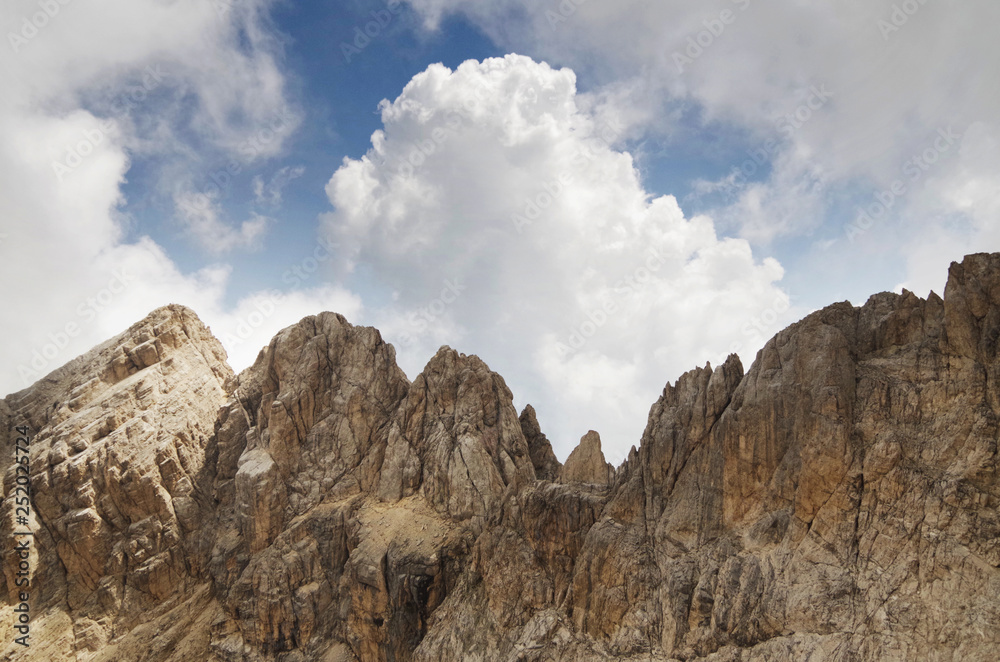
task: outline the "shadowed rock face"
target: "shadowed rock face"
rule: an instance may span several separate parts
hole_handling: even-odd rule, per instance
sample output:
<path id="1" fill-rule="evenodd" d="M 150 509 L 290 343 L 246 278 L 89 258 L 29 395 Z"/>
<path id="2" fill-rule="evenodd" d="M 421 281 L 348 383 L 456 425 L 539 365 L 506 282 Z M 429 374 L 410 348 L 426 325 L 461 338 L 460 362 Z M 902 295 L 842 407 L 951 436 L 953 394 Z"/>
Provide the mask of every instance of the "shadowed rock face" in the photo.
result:
<path id="1" fill-rule="evenodd" d="M 0 401 L 6 495 L 14 485 L 13 425 L 32 426 L 32 648 L 11 645 L 17 561 L 6 555 L 0 622 L 7 660 L 251 661 L 456 660 L 702 660 L 713 662 L 995 660 L 1000 637 L 1000 486 L 996 477 L 1000 403 L 1000 255 L 974 255 L 952 266 L 944 299 L 879 293 L 860 308 L 836 303 L 771 338 L 746 374 L 735 355 L 718 368 L 697 368 L 666 387 L 652 409 L 640 444 L 617 470 L 606 463 L 595 431 L 560 466 L 529 405 L 518 417 L 505 382 L 478 359 L 443 347 L 411 384 L 376 330 L 349 325 L 339 314 L 323 313 L 281 331 L 247 371 L 233 377 L 221 347 L 190 310 L 176 305 L 161 310 L 27 389 Z M 14 503 L 4 500 L 0 535 L 11 540 Z"/>
<path id="2" fill-rule="evenodd" d="M 562 468 L 552 449 L 551 445 L 539 426 L 534 408 L 529 403 L 522 411 L 520 418 L 521 429 L 527 443 L 536 478 L 543 480 L 556 480 Z"/>

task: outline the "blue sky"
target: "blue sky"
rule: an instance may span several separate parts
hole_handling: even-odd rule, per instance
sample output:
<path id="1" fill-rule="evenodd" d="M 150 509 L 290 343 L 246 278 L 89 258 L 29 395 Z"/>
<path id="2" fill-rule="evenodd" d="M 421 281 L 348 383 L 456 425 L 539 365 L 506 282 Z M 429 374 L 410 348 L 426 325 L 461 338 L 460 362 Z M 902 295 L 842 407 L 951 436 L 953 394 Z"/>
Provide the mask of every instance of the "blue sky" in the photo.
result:
<path id="1" fill-rule="evenodd" d="M 373 20 L 372 12 L 385 11 L 385 2 L 350 2 L 346 3 L 281 3 L 271 11 L 274 34 L 281 44 L 283 70 L 303 114 L 302 123 L 275 158 L 249 166 L 233 179 L 222 199 L 222 206 L 231 219 L 245 217 L 253 208 L 253 177 L 269 177 L 281 167 L 304 168 L 302 175 L 289 183 L 282 196 L 282 231 L 269 236 L 267 250 L 238 256 L 232 261 L 233 277 L 244 285 L 227 292 L 227 301 L 232 305 L 248 291 L 286 285 L 281 281 L 285 270 L 313 248 L 316 218 L 330 208 L 322 189 L 345 156 L 358 157 L 368 151 L 371 134 L 382 126 L 377 112 L 379 101 L 396 96 L 410 79 L 433 61 L 454 67 L 466 60 L 501 56 L 505 53 L 463 17 L 454 15 L 442 23 L 440 31 L 428 35 L 419 30 L 419 16 L 405 4 L 364 48 L 355 52 L 356 30 Z M 204 256 L 192 248 L 172 219 L 175 212 L 169 200 L 150 203 L 150 210 L 142 206 L 152 187 L 148 178 L 157 176 L 154 164 L 136 163 L 130 173 L 130 183 L 122 188 L 131 203 L 126 207 L 144 215 L 136 230 L 146 233 L 177 256 L 178 263 L 194 270 L 203 262 Z M 211 175 L 227 165 L 229 156 L 221 154 L 215 162 L 208 162 L 201 176 L 201 188 L 211 187 Z"/>
<path id="2" fill-rule="evenodd" d="M 810 8 L 788 1 L 723 0 L 709 4 L 553 0 L 528 7 L 512 0 L 360 0 L 338 3 L 119 0 L 63 5 L 54 16 L 39 15 L 38 3 L 18 0 L 5 6 L 0 75 L 8 92 L 0 103 L 0 193 L 8 210 L 0 232 L 0 269 L 7 287 L 1 390 L 16 391 L 167 302 L 189 304 L 222 340 L 236 370 L 246 368 L 274 333 L 304 316 L 328 309 L 380 329 L 411 379 L 442 343 L 480 356 L 505 377 L 520 407 L 530 401 L 562 458 L 589 428 L 601 432 L 609 458 L 617 462 L 639 439 L 648 410 L 664 385 L 686 370 L 738 352 L 747 368 L 757 350 L 778 330 L 821 306 L 846 299 L 857 305 L 880 290 L 942 291 L 949 263 L 970 252 L 1000 249 L 1000 95 L 994 81 L 1000 50 L 991 32 L 1000 8 L 985 0 L 960 4 L 843 0 Z"/>

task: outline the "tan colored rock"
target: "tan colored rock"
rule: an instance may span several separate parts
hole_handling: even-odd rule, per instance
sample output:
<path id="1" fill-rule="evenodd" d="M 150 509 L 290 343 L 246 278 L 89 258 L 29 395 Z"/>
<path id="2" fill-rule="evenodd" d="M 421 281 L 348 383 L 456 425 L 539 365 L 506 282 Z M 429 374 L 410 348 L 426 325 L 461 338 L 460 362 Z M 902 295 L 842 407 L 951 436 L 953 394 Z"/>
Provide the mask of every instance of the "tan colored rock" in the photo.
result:
<path id="1" fill-rule="evenodd" d="M 190 506 L 205 466 L 205 453 L 218 409 L 227 397 L 222 385 L 232 376 L 222 347 L 189 309 L 171 306 L 156 310 L 138 324 L 59 369 L 29 389 L 8 396 L 4 403 L 10 414 L 1 433 L 5 457 L 13 448 L 12 425 L 26 424 L 34 431 L 30 452 L 35 554 L 31 559 L 32 648 L 15 659 L 69 659 L 94 654 L 145 621 L 189 598 L 201 581 L 190 572 L 199 565 L 194 550 L 184 542 L 185 532 L 200 525 Z M 15 561 L 5 555 L 4 580 L 8 604 L 0 610 L 0 626 L 5 647 L 11 640 L 12 609 L 17 591 Z M 11 541 L 13 501 L 4 500 L 0 536 Z M 10 465 L 4 476 L 5 495 L 13 492 L 14 468 Z M 9 648 L 5 660 L 16 654 L 17 648 Z"/>
<path id="2" fill-rule="evenodd" d="M 383 343 L 376 330 L 350 326 L 341 316 L 325 313 L 282 331 L 251 367 L 236 378 L 234 395 L 220 413 L 215 445 L 208 450 L 216 459 L 213 487 L 216 498 L 214 536 L 205 547 L 216 591 L 231 620 L 210 645 L 222 657 L 246 648 L 273 657 L 296 651 L 308 656 L 326 655 L 325 650 L 347 651 L 362 660 L 405 660 L 430 626 L 430 617 L 467 563 L 468 551 L 505 492 L 535 480 L 528 450 L 507 385 L 480 360 L 443 347 L 411 385 L 395 364 L 392 347 Z"/>
<path id="3" fill-rule="evenodd" d="M 593 523 L 585 524 L 586 542 L 567 557 L 573 579 L 565 597 L 540 600 L 531 596 L 548 594 L 552 571 L 538 556 L 516 500 L 505 501 L 504 518 L 480 538 L 477 562 L 441 607 L 440 625 L 429 632 L 418 649 L 416 659 L 549 660 L 702 660 L 714 662 L 779 662 L 805 660 L 993 660 L 1000 633 L 1000 605 L 990 597 L 1000 590 L 1000 488 L 996 476 L 1000 412 L 996 351 L 1000 314 L 1000 255 L 972 256 L 952 267 L 945 299 L 880 293 L 859 309 L 840 303 L 816 313 L 772 338 L 746 375 L 735 356 L 717 369 L 694 370 L 667 388 L 652 409 L 642 443 L 622 466 Z M 503 577 L 523 577 L 517 588 L 502 591 Z M 565 540 L 564 531 L 546 531 L 546 540 Z M 567 509 L 550 499 L 549 509 Z"/>
<path id="4" fill-rule="evenodd" d="M 522 411 L 519 418 L 521 429 L 526 441 L 536 478 L 543 480 L 557 480 L 562 467 L 561 463 L 557 459 L 547 438 L 541 430 L 533 407 L 529 403 Z"/>
<path id="5" fill-rule="evenodd" d="M 390 502 L 419 492 L 434 508 L 460 522 L 468 521 L 477 531 L 481 528 L 508 486 L 529 483 L 535 479 L 527 444 L 512 402 L 512 395 L 501 377 L 492 372 L 478 357 L 462 355 L 444 346 L 415 380 L 390 429 L 378 490 L 379 496 Z"/>
<path id="6" fill-rule="evenodd" d="M 614 469 L 606 460 L 601 448 L 601 441 L 598 433 L 592 430 L 585 434 L 578 445 L 571 453 L 561 470 L 559 476 L 560 481 L 566 483 L 577 483 L 607 486 L 614 480 Z"/>
<path id="7" fill-rule="evenodd" d="M 561 467 L 529 406 L 518 418 L 509 389 L 481 360 L 443 347 L 411 385 L 376 330 L 353 326 L 332 312 L 306 318 L 278 334 L 251 368 L 233 377 L 221 347 L 189 309 L 168 306 L 25 390 L 0 400 L 6 495 L 14 482 L 12 426 L 26 422 L 33 430 L 32 646 L 27 652 L 11 644 L 17 563 L 5 555 L 0 660 L 171 662 L 440 661 L 670 661 L 737 662 L 959 660 L 994 661 L 1000 640 L 1000 486 L 996 475 L 1000 429 L 1000 255 L 973 255 L 951 268 L 945 297 L 879 293 L 858 309 L 843 302 L 817 312 L 771 338 L 745 375 L 738 357 L 681 375 L 652 406 L 641 442 L 616 471 L 605 461 L 598 433 L 590 431 Z M 10 540 L 14 512 L 3 500 L 0 536 Z"/>

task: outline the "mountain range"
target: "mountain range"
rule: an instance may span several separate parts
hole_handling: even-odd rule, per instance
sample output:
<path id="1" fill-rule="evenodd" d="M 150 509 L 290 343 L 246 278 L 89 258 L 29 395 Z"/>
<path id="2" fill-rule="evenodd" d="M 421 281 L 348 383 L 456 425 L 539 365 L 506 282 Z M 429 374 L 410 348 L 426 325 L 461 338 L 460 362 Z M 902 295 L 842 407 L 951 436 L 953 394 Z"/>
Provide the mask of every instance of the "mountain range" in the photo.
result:
<path id="1" fill-rule="evenodd" d="M 377 329 L 354 325 L 327 311 L 283 329 L 238 376 L 227 364 L 225 350 L 191 309 L 168 305 L 24 390 L 0 400 L 0 445 L 5 477 L 0 536 L 5 548 L 0 609 L 0 659 L 63 662 L 439 662 L 603 662 L 608 660 L 733 662 L 996 661 L 1000 650 L 1000 487 L 997 474 L 1000 427 L 1000 254 L 977 254 L 951 266 L 944 296 L 880 293 L 859 308 L 842 302 L 817 311 L 770 338 L 747 371 L 735 354 L 719 366 L 694 369 L 667 386 L 652 407 L 641 439 L 618 468 L 605 461 L 598 432 L 588 431 L 564 464 L 559 462 L 530 405 L 519 413 L 504 379 L 476 357 L 443 346 L 411 383 Z"/>

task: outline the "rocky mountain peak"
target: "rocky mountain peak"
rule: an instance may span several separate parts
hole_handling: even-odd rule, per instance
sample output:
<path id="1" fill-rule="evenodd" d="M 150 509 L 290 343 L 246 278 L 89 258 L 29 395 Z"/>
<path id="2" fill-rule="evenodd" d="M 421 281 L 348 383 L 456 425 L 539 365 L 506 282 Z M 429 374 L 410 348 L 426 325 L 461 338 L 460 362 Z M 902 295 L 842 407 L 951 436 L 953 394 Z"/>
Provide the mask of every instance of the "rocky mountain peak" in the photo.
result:
<path id="1" fill-rule="evenodd" d="M 1000 427 L 1000 255 L 983 254 L 952 265 L 944 297 L 881 293 L 859 307 L 840 302 L 810 315 L 769 339 L 745 374 L 738 356 L 684 374 L 653 403 L 641 442 L 616 471 L 606 462 L 598 433 L 590 430 L 560 466 L 530 404 L 518 416 L 506 382 L 479 359 L 443 346 L 411 384 L 376 329 L 355 326 L 334 312 L 308 317 L 276 335 L 251 367 L 233 376 L 220 345 L 189 308 L 169 305 L 24 390 L 0 401 L 7 495 L 15 484 L 14 425 L 34 429 L 30 455 L 34 544 L 30 557 L 32 647 L 7 646 L 2 660 L 278 662 L 442 660 L 790 662 L 800 660 L 993 660 L 1000 636 L 1000 485 L 997 474 Z M 0 631 L 10 643 L 20 560 L 4 558 Z M 13 501 L 3 501 L 0 535 L 13 536 Z"/>
<path id="2" fill-rule="evenodd" d="M 13 462 L 12 425 L 28 425 L 34 432 L 30 454 L 34 520 L 31 526 L 38 555 L 29 579 L 36 588 L 35 614 L 55 610 L 58 619 L 43 621 L 31 654 L 39 659 L 70 659 L 79 651 L 86 656 L 104 648 L 110 639 L 142 623 L 149 614 L 185 594 L 191 562 L 184 540 L 186 534 L 202 527 L 196 487 L 206 463 L 205 451 L 213 432 L 213 422 L 233 376 L 221 345 L 189 308 L 173 305 L 155 310 L 139 323 L 52 373 L 33 387 L 5 398 L 9 416 L 3 432 L 8 461 Z M 10 534 L 14 508 L 9 499 L 5 504 L 4 534 Z M 5 568 L 9 595 L 14 595 L 14 570 L 9 561 Z M 6 493 L 14 491 L 13 463 L 4 478 Z"/>
<path id="3" fill-rule="evenodd" d="M 1000 272 L 995 254 L 976 254 L 968 256 L 963 262 L 951 264 L 945 292 L 944 312 L 950 346 L 961 355 L 988 364 L 997 358 L 997 339 L 1000 334 Z"/>
<path id="4" fill-rule="evenodd" d="M 544 480 L 556 480 L 562 468 L 552 449 L 550 442 L 541 430 L 534 408 L 529 403 L 522 411 L 519 418 L 522 432 L 528 445 L 529 453 L 535 473 L 536 478 Z"/>
<path id="5" fill-rule="evenodd" d="M 614 469 L 605 459 L 601 446 L 600 436 L 596 431 L 590 430 L 581 439 L 579 444 L 571 453 L 561 471 L 560 480 L 567 483 L 579 483 L 609 486 L 614 480 Z"/>

